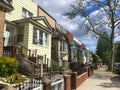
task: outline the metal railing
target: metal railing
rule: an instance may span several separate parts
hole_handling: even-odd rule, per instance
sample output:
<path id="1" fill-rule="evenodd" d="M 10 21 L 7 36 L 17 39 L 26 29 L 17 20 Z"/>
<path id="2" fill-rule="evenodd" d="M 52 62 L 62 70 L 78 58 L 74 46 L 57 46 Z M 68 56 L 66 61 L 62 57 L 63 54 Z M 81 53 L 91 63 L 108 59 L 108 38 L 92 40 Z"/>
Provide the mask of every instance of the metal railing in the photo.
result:
<path id="1" fill-rule="evenodd" d="M 64 90 L 64 80 L 63 76 L 62 76 L 58 74 L 52 78 L 51 81 L 52 81 L 51 86 L 51 90 Z"/>
<path id="2" fill-rule="evenodd" d="M 20 84 L 14 85 L 12 86 L 14 87 L 18 90 L 43 90 L 43 86 L 41 82 L 41 80 L 39 80 L 31 79 L 31 80 L 24 82 Z"/>

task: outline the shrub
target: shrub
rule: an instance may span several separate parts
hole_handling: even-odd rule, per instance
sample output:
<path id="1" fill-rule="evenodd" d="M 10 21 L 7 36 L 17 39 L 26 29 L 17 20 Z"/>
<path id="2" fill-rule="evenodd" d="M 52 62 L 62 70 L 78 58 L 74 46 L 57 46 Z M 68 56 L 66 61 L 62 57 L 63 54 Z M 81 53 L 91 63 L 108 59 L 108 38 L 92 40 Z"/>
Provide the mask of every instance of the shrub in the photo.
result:
<path id="1" fill-rule="evenodd" d="M 77 67 L 78 66 L 79 67 L 83 67 L 87 66 L 83 63 L 78 63 Z"/>
<path id="2" fill-rule="evenodd" d="M 51 70 L 54 71 L 58 71 L 60 69 L 59 64 L 57 61 L 53 60 L 51 60 Z"/>
<path id="3" fill-rule="evenodd" d="M 94 63 L 99 63 L 99 56 L 95 54 L 92 54 L 93 62 Z"/>
<path id="4" fill-rule="evenodd" d="M 26 77 L 22 77 L 22 75 L 18 73 L 14 73 L 16 74 L 13 74 L 5 79 L 8 79 L 6 81 L 9 83 L 14 84 L 23 82 L 27 80 L 27 78 Z"/>
<path id="5" fill-rule="evenodd" d="M 16 59 L 14 58 L 4 57 L 0 57 L 0 76 L 5 77 L 6 77 L 13 74 L 17 72 L 19 65 Z"/>

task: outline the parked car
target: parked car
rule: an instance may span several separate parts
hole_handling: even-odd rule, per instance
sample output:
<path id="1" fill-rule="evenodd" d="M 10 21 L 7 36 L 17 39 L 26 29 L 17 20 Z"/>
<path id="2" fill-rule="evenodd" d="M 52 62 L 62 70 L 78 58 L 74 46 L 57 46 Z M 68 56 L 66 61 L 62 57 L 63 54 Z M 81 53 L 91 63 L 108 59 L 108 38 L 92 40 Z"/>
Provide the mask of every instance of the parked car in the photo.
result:
<path id="1" fill-rule="evenodd" d="M 120 63 L 115 63 L 114 66 L 116 73 L 120 74 Z"/>

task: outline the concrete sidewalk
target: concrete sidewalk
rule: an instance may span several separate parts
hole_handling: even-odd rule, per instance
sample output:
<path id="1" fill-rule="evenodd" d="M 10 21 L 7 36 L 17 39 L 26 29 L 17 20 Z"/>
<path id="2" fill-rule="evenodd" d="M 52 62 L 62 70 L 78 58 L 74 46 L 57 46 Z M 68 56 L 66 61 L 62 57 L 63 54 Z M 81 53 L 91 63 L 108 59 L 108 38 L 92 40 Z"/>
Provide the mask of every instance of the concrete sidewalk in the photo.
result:
<path id="1" fill-rule="evenodd" d="M 111 73 L 111 72 L 106 71 L 107 67 L 106 68 L 105 66 L 97 70 L 95 70 L 93 76 L 92 76 L 89 78 L 84 82 L 83 83 L 83 84 L 78 87 L 77 90 L 120 90 L 120 76 L 116 74 Z"/>

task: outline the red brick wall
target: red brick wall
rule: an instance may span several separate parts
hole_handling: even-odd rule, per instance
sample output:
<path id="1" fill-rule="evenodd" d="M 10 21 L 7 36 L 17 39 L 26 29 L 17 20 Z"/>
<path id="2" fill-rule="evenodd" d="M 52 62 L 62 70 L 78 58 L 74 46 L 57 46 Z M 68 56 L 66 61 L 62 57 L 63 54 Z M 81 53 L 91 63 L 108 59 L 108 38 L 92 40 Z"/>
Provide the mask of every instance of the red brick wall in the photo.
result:
<path id="1" fill-rule="evenodd" d="M 73 41 L 73 37 L 72 32 L 71 34 L 68 30 L 66 35 L 68 40 L 69 41 Z"/>
<path id="2" fill-rule="evenodd" d="M 65 75 L 67 76 L 64 76 L 65 85 L 65 89 L 63 90 L 71 90 L 71 76 L 69 75 Z"/>
<path id="3" fill-rule="evenodd" d="M 75 72 L 70 75 L 72 75 L 71 78 L 71 88 L 73 89 L 77 89 L 88 77 L 88 72 L 86 72 L 78 76 L 77 77 L 77 72 Z"/>
<path id="4" fill-rule="evenodd" d="M 3 50 L 3 36 L 4 30 L 5 18 L 5 13 L 1 11 L 0 12 L 0 58 L 2 56 Z"/>
<path id="5" fill-rule="evenodd" d="M 86 72 L 81 75 L 77 77 L 76 81 L 77 83 L 76 84 L 76 88 L 78 88 L 88 77 L 88 73 Z"/>

